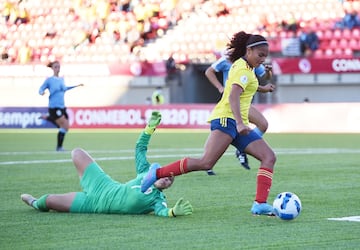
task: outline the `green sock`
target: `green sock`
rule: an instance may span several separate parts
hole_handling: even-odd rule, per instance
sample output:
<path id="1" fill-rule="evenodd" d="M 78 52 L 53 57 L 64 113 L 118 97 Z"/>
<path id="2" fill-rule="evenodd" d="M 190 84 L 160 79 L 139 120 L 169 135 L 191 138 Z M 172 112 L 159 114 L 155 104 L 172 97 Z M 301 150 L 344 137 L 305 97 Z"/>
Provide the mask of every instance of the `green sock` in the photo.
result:
<path id="1" fill-rule="evenodd" d="M 37 209 L 44 212 L 50 211 L 49 210 L 46 205 L 46 199 L 48 196 L 48 194 L 41 196 L 40 198 L 32 203 L 32 206 Z"/>

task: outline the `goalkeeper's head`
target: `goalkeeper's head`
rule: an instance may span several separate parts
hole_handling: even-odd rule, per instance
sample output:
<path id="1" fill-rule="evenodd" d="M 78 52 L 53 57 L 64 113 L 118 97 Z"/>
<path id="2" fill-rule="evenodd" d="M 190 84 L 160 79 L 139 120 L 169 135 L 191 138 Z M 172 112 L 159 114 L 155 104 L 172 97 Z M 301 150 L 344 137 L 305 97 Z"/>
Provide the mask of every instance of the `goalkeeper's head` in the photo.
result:
<path id="1" fill-rule="evenodd" d="M 173 183 L 175 178 L 174 176 L 170 177 L 166 177 L 158 179 L 154 184 L 155 187 L 160 190 L 166 189 L 170 187 Z"/>

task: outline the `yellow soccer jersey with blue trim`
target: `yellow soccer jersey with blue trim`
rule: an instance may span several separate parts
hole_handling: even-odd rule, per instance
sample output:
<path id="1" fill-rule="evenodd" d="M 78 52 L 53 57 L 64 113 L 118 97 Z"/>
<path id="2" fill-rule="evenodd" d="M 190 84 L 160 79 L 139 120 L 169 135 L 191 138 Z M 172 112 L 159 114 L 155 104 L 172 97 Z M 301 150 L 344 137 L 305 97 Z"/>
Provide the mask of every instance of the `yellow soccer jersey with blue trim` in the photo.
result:
<path id="1" fill-rule="evenodd" d="M 229 72 L 228 80 L 226 82 L 225 88 L 221 99 L 216 105 L 211 114 L 209 118 L 209 121 L 220 118 L 230 118 L 235 119 L 233 114 L 231 108 L 229 101 L 229 97 L 231 90 L 233 84 L 237 84 L 241 86 L 244 91 L 241 95 L 239 99 L 240 105 L 240 110 L 243 122 L 245 125 L 249 125 L 249 118 L 248 118 L 250 106 L 253 98 L 258 88 L 259 83 L 253 70 L 247 63 L 244 59 L 240 58 L 234 62 Z"/>

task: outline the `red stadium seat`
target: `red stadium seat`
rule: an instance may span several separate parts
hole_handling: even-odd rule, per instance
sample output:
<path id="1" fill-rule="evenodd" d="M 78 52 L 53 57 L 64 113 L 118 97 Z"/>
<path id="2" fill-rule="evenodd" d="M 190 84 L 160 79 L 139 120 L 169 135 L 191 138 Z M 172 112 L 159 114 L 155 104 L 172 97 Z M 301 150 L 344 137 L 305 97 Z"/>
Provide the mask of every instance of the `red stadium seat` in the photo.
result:
<path id="1" fill-rule="evenodd" d="M 344 50 L 343 50 L 340 48 L 336 48 L 334 51 L 334 56 L 343 56 L 344 54 Z"/>
<path id="2" fill-rule="evenodd" d="M 207 15 L 206 8 L 201 8 L 206 1 L 196 0 L 197 8 L 193 8 L 194 4 L 192 0 L 186 3 L 186 13 L 180 14 L 189 17 L 191 9 L 196 9 L 200 15 L 194 15 L 191 23 L 181 18 L 174 29 L 167 30 L 167 20 L 165 16 L 158 20 L 158 25 L 164 29 L 165 36 L 154 37 L 150 44 L 155 44 L 153 54 L 170 53 L 177 52 L 187 58 L 191 57 L 200 61 L 211 59 L 214 55 L 214 48 L 223 47 L 228 40 L 227 36 L 231 37 L 233 33 L 243 30 L 247 32 L 259 33 L 268 38 L 270 46 L 270 52 L 279 55 L 281 51 L 281 38 L 293 37 L 293 33 L 280 28 L 278 24 L 283 19 L 287 19 L 288 13 L 294 13 L 295 18 L 301 23 L 301 30 L 315 25 L 317 34 L 320 39 L 320 49 L 313 53 L 315 57 L 331 56 L 335 53 L 348 55 L 353 54 L 353 51 L 360 50 L 360 29 L 346 30 L 337 29 L 333 31 L 335 20 L 340 20 L 344 13 L 340 1 L 334 0 L 329 1 L 321 0 L 298 1 L 276 0 L 269 0 L 269 4 L 263 5 L 258 9 L 261 0 L 252 1 L 246 0 L 246 6 L 240 1 L 225 1 L 230 10 L 230 14 L 221 17 L 213 16 L 202 18 Z M 34 48 L 34 60 L 47 60 L 50 56 L 63 57 L 67 61 L 83 62 L 87 60 L 94 61 L 98 60 L 103 61 L 116 59 L 114 55 L 123 54 L 122 58 L 127 58 L 130 52 L 128 48 L 131 44 L 126 44 L 123 50 L 115 49 L 112 38 L 104 31 L 91 47 L 77 48 L 75 55 L 71 56 L 64 54 L 73 48 L 76 35 L 87 21 L 81 14 L 81 9 L 76 10 L 79 16 L 68 14 L 69 10 L 74 5 L 73 1 L 67 0 L 48 1 L 28 0 L 27 2 L 31 13 L 31 20 L 30 24 L 12 25 L 6 28 L 4 41 L 13 46 L 18 46 L 20 41 L 31 40 Z M 54 39 L 45 38 L 45 34 L 50 28 L 54 28 L 58 33 Z M 262 30 L 258 28 L 265 13 L 267 13 L 267 20 L 269 24 Z M 44 53 L 42 57 L 38 53 L 45 45 L 48 49 L 57 48 L 51 53 Z M 128 14 L 119 12 L 119 15 L 125 15 L 128 19 L 136 22 L 135 16 L 130 12 Z M 97 55 L 97 51 L 102 51 L 101 56 Z M 243 18 L 245 13 L 248 18 Z"/>
<path id="3" fill-rule="evenodd" d="M 355 50 L 360 50 L 360 43 L 358 39 L 354 38 L 352 38 L 351 40 L 350 38 L 348 45 L 350 49 Z"/>
<path id="4" fill-rule="evenodd" d="M 328 47 L 329 48 L 333 50 L 337 48 L 338 48 L 339 44 L 338 40 L 334 39 L 330 40 Z"/>
<path id="5" fill-rule="evenodd" d="M 333 37 L 333 32 L 331 30 L 327 30 L 325 31 L 324 32 L 323 39 L 331 40 Z"/>
<path id="6" fill-rule="evenodd" d="M 334 55 L 334 51 L 331 49 L 329 48 L 325 50 L 324 56 L 328 57 L 332 57 Z"/>
<path id="7" fill-rule="evenodd" d="M 351 30 L 347 29 L 344 29 L 342 33 L 342 38 L 347 39 L 348 40 L 352 38 L 352 34 Z"/>
<path id="8" fill-rule="evenodd" d="M 344 51 L 344 55 L 347 57 L 353 57 L 353 50 L 349 48 L 346 48 Z"/>
<path id="9" fill-rule="evenodd" d="M 318 58 L 320 58 L 324 57 L 324 50 L 322 49 L 318 49 L 313 53 L 313 57 Z"/>
<path id="10" fill-rule="evenodd" d="M 339 48 L 344 49 L 348 48 L 348 40 L 344 38 L 343 38 L 339 40 L 338 44 Z"/>
<path id="11" fill-rule="evenodd" d="M 342 37 L 342 31 L 338 29 L 337 29 L 333 31 L 333 38 L 336 39 L 341 39 Z"/>
<path id="12" fill-rule="evenodd" d="M 353 34 L 351 34 L 352 38 L 356 38 L 359 39 L 360 37 L 360 29 L 358 28 L 354 28 L 356 29 L 353 29 L 351 33 Z"/>

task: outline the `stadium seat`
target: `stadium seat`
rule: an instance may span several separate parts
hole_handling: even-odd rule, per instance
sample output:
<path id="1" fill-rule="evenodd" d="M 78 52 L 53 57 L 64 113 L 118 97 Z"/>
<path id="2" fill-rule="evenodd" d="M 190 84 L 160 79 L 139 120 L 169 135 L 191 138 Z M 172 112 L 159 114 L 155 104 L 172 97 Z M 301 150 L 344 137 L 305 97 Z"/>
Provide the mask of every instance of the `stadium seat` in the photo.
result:
<path id="1" fill-rule="evenodd" d="M 360 37 L 360 29 L 358 28 L 356 28 L 352 30 L 351 34 L 352 38 L 355 38 L 359 39 Z"/>
<path id="2" fill-rule="evenodd" d="M 339 40 L 338 43 L 338 47 L 344 50 L 344 49 L 348 48 L 348 39 L 343 38 Z"/>
<path id="3" fill-rule="evenodd" d="M 335 39 L 341 39 L 342 37 L 342 31 L 338 29 L 337 29 L 333 31 L 333 35 L 332 38 Z"/>
<path id="4" fill-rule="evenodd" d="M 229 15 L 213 16 L 204 6 L 208 5 L 210 1 L 193 0 L 195 1 L 180 1 L 181 11 L 180 20 L 172 29 L 168 29 L 166 15 L 160 19 L 154 18 L 155 22 L 164 30 L 163 34 L 156 37 L 149 43 L 159 44 L 153 48 L 152 54 L 161 54 L 164 49 L 168 53 L 176 52 L 190 54 L 193 59 L 200 55 L 200 61 L 214 57 L 214 51 L 225 45 L 229 38 L 236 32 L 243 30 L 247 32 L 259 33 L 269 39 L 271 53 L 279 54 L 281 50 L 281 38 L 293 37 L 293 33 L 282 29 L 279 25 L 282 19 L 287 19 L 288 13 L 293 13 L 295 17 L 300 23 L 301 29 L 315 25 L 317 33 L 321 41 L 320 46 L 321 50 L 315 56 L 326 55 L 326 49 L 330 48 L 334 54 L 337 47 L 344 51 L 347 47 L 353 50 L 359 50 L 360 29 L 347 30 L 333 29 L 335 20 L 341 20 L 344 14 L 340 1 L 335 0 L 327 1 L 308 0 L 304 1 L 268 0 L 269 4 L 263 5 L 263 1 L 259 0 L 233 1 L 224 1 L 230 11 Z M 74 2 L 70 0 L 47 1 L 27 0 L 27 5 L 30 10 L 32 18 L 31 23 L 19 25 L 11 25 L 7 28 L 5 41 L 17 47 L 19 42 L 29 38 L 34 46 L 34 52 L 43 47 L 56 48 L 53 52 L 55 56 L 60 56 L 65 52 L 73 49 L 75 38 L 86 22 L 79 8 L 75 14 L 69 14 L 69 9 L 74 7 Z M 109 51 L 119 51 L 123 54 L 122 58 L 129 56 L 131 44 L 127 44 L 125 49 L 114 48 L 114 42 L 107 32 L 103 32 L 94 42 L 95 48 L 105 49 L 104 56 L 95 56 L 96 52 L 84 45 L 83 50 L 79 47 L 75 52 L 75 56 L 66 56 L 65 60 L 83 61 L 87 60 L 94 61 L 96 57 L 100 60 L 114 60 L 115 56 L 108 56 Z M 54 39 L 45 38 L 45 34 L 53 27 L 58 33 Z M 270 24 L 264 30 L 259 27 L 265 12 L 267 15 L 267 20 Z M 119 12 L 119 16 L 125 16 L 130 20 L 135 20 L 135 16 L 130 12 L 126 14 Z M 39 55 L 35 55 L 34 60 L 40 59 Z M 45 60 L 45 55 L 41 58 Z M 261 4 L 261 8 L 257 7 Z"/>
<path id="5" fill-rule="evenodd" d="M 344 50 L 344 54 L 345 56 L 350 58 L 353 57 L 353 50 L 349 48 L 345 48 Z"/>
<path id="6" fill-rule="evenodd" d="M 344 55 L 344 50 L 340 48 L 336 48 L 334 51 L 333 55 L 336 56 L 340 56 Z"/>
<path id="7" fill-rule="evenodd" d="M 330 30 L 325 30 L 323 35 L 323 39 L 330 40 L 333 38 L 333 32 Z"/>
<path id="8" fill-rule="evenodd" d="M 360 50 L 360 43 L 358 39 L 354 38 L 353 38 L 349 40 L 348 45 L 350 49 L 355 50 Z"/>
<path id="9" fill-rule="evenodd" d="M 334 55 L 334 51 L 330 48 L 327 48 L 325 51 L 324 56 L 327 57 L 332 57 Z"/>
<path id="10" fill-rule="evenodd" d="M 352 34 L 351 30 L 347 29 L 344 29 L 342 32 L 342 37 L 343 39 L 347 39 L 348 40 L 352 38 Z"/>
<path id="11" fill-rule="evenodd" d="M 337 48 L 338 48 L 339 44 L 338 40 L 334 39 L 333 39 L 329 41 L 328 48 L 332 49 L 333 50 Z"/>
<path id="12" fill-rule="evenodd" d="M 324 54 L 324 50 L 322 49 L 318 49 L 313 53 L 313 57 L 316 58 L 323 58 L 325 53 Z"/>

